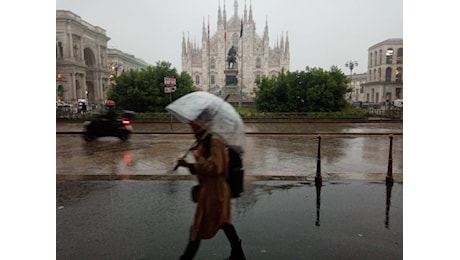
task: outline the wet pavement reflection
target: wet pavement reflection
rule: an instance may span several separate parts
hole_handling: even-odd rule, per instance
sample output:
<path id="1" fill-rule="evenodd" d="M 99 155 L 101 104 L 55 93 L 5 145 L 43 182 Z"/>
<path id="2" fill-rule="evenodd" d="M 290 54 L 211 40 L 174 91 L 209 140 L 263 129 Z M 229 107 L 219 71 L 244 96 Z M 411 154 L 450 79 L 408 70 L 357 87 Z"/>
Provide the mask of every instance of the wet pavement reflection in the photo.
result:
<path id="1" fill-rule="evenodd" d="M 245 181 L 245 191 L 240 198 L 232 200 L 232 220 L 238 229 L 248 259 L 355 259 L 358 254 L 360 259 L 403 259 L 403 191 L 402 184 L 395 184 L 392 190 L 388 190 L 383 182 L 370 182 L 352 180 L 340 181 L 325 181 L 320 190 L 314 182 L 302 181 Z M 186 243 L 190 222 L 193 216 L 195 204 L 191 202 L 190 191 L 195 182 L 175 180 L 149 181 L 125 180 L 121 181 L 57 181 L 57 190 L 56 247 L 57 259 L 177 259 Z M 203 241 L 196 259 L 223 259 L 229 254 L 229 245 L 222 231 L 212 239 Z"/>
<path id="2" fill-rule="evenodd" d="M 311 177 L 315 175 L 317 159 L 318 134 L 322 136 L 321 143 L 321 171 L 323 178 L 338 179 L 384 179 L 387 171 L 390 133 L 400 133 L 393 137 L 392 152 L 393 173 L 396 179 L 402 180 L 403 164 L 403 147 L 402 124 L 342 124 L 310 124 L 306 123 L 286 124 L 277 123 L 273 124 L 247 124 L 247 137 L 244 158 L 246 176 L 304 176 Z M 181 124 L 173 125 L 178 133 L 173 131 L 169 134 L 155 134 L 155 131 L 164 131 L 168 124 L 150 126 L 151 133 L 133 134 L 129 140 L 125 142 L 113 137 L 105 137 L 89 142 L 83 140 L 80 133 L 56 134 L 56 175 L 171 175 L 189 175 L 188 171 L 182 168 L 172 172 L 176 159 L 184 153 L 194 141 L 189 129 Z M 77 130 L 81 125 L 63 125 L 57 124 L 57 132 L 64 131 Z M 326 133 L 365 133 L 353 135 L 330 135 Z M 139 132 L 145 124 L 134 126 Z M 370 132 L 374 135 L 365 135 Z"/>

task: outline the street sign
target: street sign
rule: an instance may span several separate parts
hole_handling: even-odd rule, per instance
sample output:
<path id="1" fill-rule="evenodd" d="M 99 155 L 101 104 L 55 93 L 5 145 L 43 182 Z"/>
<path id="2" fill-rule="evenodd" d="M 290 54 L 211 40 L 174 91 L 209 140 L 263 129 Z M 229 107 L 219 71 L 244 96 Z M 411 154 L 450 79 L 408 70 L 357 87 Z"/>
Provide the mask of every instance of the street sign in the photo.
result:
<path id="1" fill-rule="evenodd" d="M 172 93 L 176 91 L 176 78 L 173 76 L 166 76 L 168 77 L 164 77 L 164 92 L 167 93 Z"/>
<path id="2" fill-rule="evenodd" d="M 164 89 L 164 93 L 172 93 L 176 91 L 176 87 L 174 86 L 165 86 Z"/>
<path id="3" fill-rule="evenodd" d="M 175 87 L 176 83 L 176 78 L 172 76 L 166 76 L 168 77 L 164 77 L 164 84 L 165 86 L 170 85 L 174 85 Z"/>

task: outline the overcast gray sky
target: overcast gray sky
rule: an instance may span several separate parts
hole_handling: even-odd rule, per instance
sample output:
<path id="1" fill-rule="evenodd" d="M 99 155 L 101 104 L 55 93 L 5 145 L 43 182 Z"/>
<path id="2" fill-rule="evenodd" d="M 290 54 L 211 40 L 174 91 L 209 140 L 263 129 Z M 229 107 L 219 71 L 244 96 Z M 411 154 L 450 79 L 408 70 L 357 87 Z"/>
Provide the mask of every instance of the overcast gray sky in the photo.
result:
<path id="1" fill-rule="evenodd" d="M 358 66 L 354 68 L 353 73 L 363 73 L 367 71 L 367 51 L 370 46 L 390 38 L 403 38 L 403 0 L 290 0 L 278 1 L 256 0 L 238 0 L 238 14 L 242 17 L 245 4 L 248 9 L 251 4 L 257 33 L 262 36 L 266 20 L 269 27 L 270 46 L 273 47 L 276 41 L 281 38 L 282 34 L 288 32 L 289 36 L 291 55 L 290 71 L 305 70 L 305 66 L 318 67 L 328 70 L 335 64 L 347 74 L 351 71 L 344 65 L 348 61 L 358 61 Z M 91 24 L 105 29 L 110 40 L 108 46 L 136 56 L 153 65 L 158 61 L 168 61 L 181 72 L 181 46 L 183 33 L 200 42 L 203 20 L 207 23 L 209 18 L 211 35 L 215 33 L 217 28 L 217 14 L 219 3 L 223 9 L 224 0 L 202 0 L 198 1 L 182 0 L 133 0 L 129 1 L 109 0 L 56 0 L 56 9 L 70 10 Z M 232 17 L 234 10 L 234 0 L 225 0 L 228 18 Z"/>

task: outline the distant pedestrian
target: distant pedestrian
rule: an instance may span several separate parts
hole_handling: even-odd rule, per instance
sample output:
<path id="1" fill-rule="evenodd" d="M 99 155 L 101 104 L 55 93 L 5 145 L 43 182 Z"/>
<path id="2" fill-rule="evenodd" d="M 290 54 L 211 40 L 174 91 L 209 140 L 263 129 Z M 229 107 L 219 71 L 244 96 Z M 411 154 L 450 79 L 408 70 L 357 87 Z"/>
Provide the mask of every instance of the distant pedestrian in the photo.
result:
<path id="1" fill-rule="evenodd" d="M 241 245 L 241 241 L 231 221 L 231 191 L 226 179 L 228 172 L 229 155 L 221 138 L 208 132 L 199 121 L 201 119 L 197 119 L 189 123 L 195 135 L 197 142 L 196 147 L 192 148 L 196 163 L 189 163 L 183 158 L 178 160 L 179 166 L 187 167 L 193 175 L 197 175 L 200 189 L 196 199 L 197 203 L 189 241 L 184 253 L 179 259 L 193 259 L 199 247 L 201 239 L 211 239 L 222 228 L 231 246 L 231 254 L 229 259 L 246 259 Z"/>

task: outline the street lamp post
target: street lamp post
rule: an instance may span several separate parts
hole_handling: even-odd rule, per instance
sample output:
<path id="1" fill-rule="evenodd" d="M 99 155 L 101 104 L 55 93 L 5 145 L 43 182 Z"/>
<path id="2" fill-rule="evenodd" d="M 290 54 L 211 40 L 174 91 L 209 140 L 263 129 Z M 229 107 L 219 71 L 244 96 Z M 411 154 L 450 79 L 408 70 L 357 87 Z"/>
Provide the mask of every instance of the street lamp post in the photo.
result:
<path id="1" fill-rule="evenodd" d="M 109 68 L 111 69 L 110 82 L 112 85 L 116 85 L 116 81 L 115 81 L 118 75 L 118 71 L 119 69 L 122 65 L 120 63 L 114 62 L 109 64 Z M 113 75 L 114 73 L 115 71 L 115 75 Z"/>
<path id="2" fill-rule="evenodd" d="M 354 68 L 358 66 L 358 63 L 355 61 L 347 61 L 349 62 L 345 62 L 347 63 L 344 65 L 350 69 L 350 87 L 352 87 L 352 72 Z M 350 100 L 351 98 L 351 93 L 350 95 Z"/>
<path id="3" fill-rule="evenodd" d="M 115 77 L 119 76 L 118 75 L 118 71 L 119 69 L 122 65 L 118 63 L 114 63 L 110 64 L 110 67 L 112 71 L 115 71 Z"/>
<path id="4" fill-rule="evenodd" d="M 357 67 L 358 65 L 359 64 L 355 61 L 349 61 L 344 65 L 350 69 L 350 76 L 352 75 L 352 71 L 356 65 Z"/>

